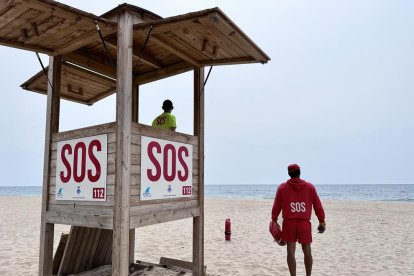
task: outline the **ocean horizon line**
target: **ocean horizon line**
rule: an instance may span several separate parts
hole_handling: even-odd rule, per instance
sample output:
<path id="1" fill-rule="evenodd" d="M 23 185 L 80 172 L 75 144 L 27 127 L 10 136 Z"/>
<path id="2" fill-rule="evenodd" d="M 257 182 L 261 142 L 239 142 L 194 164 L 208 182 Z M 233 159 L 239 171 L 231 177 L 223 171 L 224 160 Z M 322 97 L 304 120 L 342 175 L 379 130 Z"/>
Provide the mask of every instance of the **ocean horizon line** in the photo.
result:
<path id="1" fill-rule="evenodd" d="M 414 185 L 409 184 L 325 184 L 315 185 L 321 199 L 326 200 L 356 200 L 393 201 L 414 202 Z M 209 184 L 205 186 L 204 195 L 208 198 L 228 198 L 251 199 L 273 199 L 278 186 L 277 184 Z M 0 196 L 40 196 L 42 193 L 42 186 L 0 186 Z"/>
<path id="2" fill-rule="evenodd" d="M 414 183 L 318 183 L 310 182 L 316 186 L 331 185 L 414 185 Z M 278 185 L 283 182 L 279 182 L 281 183 L 254 183 L 250 184 L 246 183 L 240 184 L 228 184 L 230 183 L 222 184 L 203 184 L 206 186 L 233 186 L 242 185 L 246 186 L 257 185 Z M 41 185 L 1 185 L 0 183 L 0 187 L 44 187 Z"/>

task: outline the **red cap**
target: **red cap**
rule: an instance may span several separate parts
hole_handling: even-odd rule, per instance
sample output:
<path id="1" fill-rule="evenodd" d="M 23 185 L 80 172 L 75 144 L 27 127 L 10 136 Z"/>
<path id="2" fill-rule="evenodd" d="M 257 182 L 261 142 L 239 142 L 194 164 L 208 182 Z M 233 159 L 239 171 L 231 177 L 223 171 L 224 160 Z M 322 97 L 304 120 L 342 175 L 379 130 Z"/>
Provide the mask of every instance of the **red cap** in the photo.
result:
<path id="1" fill-rule="evenodd" d="M 295 164 L 292 164 L 288 166 L 288 172 L 297 171 L 295 170 L 300 170 L 300 169 L 299 165 Z"/>

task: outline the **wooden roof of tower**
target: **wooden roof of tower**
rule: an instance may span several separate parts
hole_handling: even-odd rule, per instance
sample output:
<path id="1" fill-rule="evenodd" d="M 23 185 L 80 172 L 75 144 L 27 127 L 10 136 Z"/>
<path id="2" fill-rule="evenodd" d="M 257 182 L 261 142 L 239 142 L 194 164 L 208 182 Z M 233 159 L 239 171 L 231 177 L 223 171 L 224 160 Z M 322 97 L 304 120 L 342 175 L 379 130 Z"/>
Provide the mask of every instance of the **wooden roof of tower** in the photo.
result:
<path id="1" fill-rule="evenodd" d="M 96 32 L 95 21 L 97 21 L 104 36 L 117 32 L 117 24 L 108 20 L 54 1 L 48 0 L 0 0 L 0 44 L 3 45 L 28 50 L 35 51 L 53 56 L 67 54 L 81 47 L 99 39 L 99 37 L 93 36 Z"/>
<path id="2" fill-rule="evenodd" d="M 135 23 L 147 22 L 148 21 L 153 20 L 162 19 L 162 17 L 145 9 L 132 5 L 125 3 L 124 3 L 101 15 L 104 18 L 116 22 L 117 18 L 117 16 L 125 10 L 127 9 L 134 14 L 135 18 Z"/>
<path id="3" fill-rule="evenodd" d="M 144 9 L 127 4 L 123 4 L 99 17 L 50 0 L 0 0 L 0 44 L 55 56 L 60 54 L 63 59 L 61 89 L 61 98 L 89 105 L 115 92 L 116 86 L 117 28 L 116 16 L 127 8 L 135 17 L 134 31 L 133 67 L 135 84 L 143 84 L 188 71 L 200 66 L 252 63 L 265 63 L 271 59 L 218 8 L 210 9 L 167 18 L 163 18 Z M 47 90 L 47 78 L 43 72 L 39 72 L 20 86 L 24 89 L 45 94 Z M 96 29 L 95 21 L 98 23 L 109 52 L 110 59 Z M 143 52 L 142 49 L 151 28 L 151 35 Z"/>

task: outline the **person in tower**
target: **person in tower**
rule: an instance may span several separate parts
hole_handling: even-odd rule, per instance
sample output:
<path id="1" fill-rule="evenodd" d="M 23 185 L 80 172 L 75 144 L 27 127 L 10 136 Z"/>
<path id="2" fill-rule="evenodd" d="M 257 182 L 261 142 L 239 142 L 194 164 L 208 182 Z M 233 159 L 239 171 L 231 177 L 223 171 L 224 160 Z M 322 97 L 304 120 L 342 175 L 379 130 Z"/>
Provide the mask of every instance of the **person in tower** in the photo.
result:
<path id="1" fill-rule="evenodd" d="M 176 120 L 175 116 L 171 114 L 172 111 L 174 107 L 173 106 L 173 102 L 168 99 L 163 102 L 162 108 L 164 112 L 154 119 L 152 123 L 152 126 L 158 128 L 170 130 L 175 131 L 176 129 Z"/>
<path id="2" fill-rule="evenodd" d="M 286 182 L 279 185 L 276 193 L 272 211 L 272 220 L 277 223 L 278 217 L 281 211 L 283 219 L 281 240 L 287 242 L 287 262 L 291 276 L 296 276 L 296 261 L 295 256 L 296 242 L 301 244 L 304 255 L 304 261 L 307 276 L 311 275 L 313 260 L 311 252 L 311 244 L 312 240 L 311 225 L 310 221 L 313 208 L 319 221 L 318 233 L 322 233 L 326 230 L 325 213 L 322 205 L 314 185 L 300 178 L 301 173 L 300 168 L 297 164 L 292 164 L 288 166 L 288 173 L 291 178 Z"/>

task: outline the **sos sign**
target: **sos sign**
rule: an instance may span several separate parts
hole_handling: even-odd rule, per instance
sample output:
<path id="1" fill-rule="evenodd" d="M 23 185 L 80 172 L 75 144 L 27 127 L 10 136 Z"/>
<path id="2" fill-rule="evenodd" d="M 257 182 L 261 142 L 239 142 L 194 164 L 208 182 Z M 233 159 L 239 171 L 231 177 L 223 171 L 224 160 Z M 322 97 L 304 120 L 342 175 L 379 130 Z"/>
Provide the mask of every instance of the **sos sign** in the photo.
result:
<path id="1" fill-rule="evenodd" d="M 97 201 L 106 201 L 106 187 L 107 165 L 107 134 L 59 142 L 58 141 L 57 146 L 56 179 L 56 200 L 74 200 Z"/>
<path id="2" fill-rule="evenodd" d="M 183 197 L 190 197 L 192 194 L 192 163 L 193 149 L 192 145 L 153 138 L 142 136 L 141 139 L 141 200 L 165 199 Z"/>

